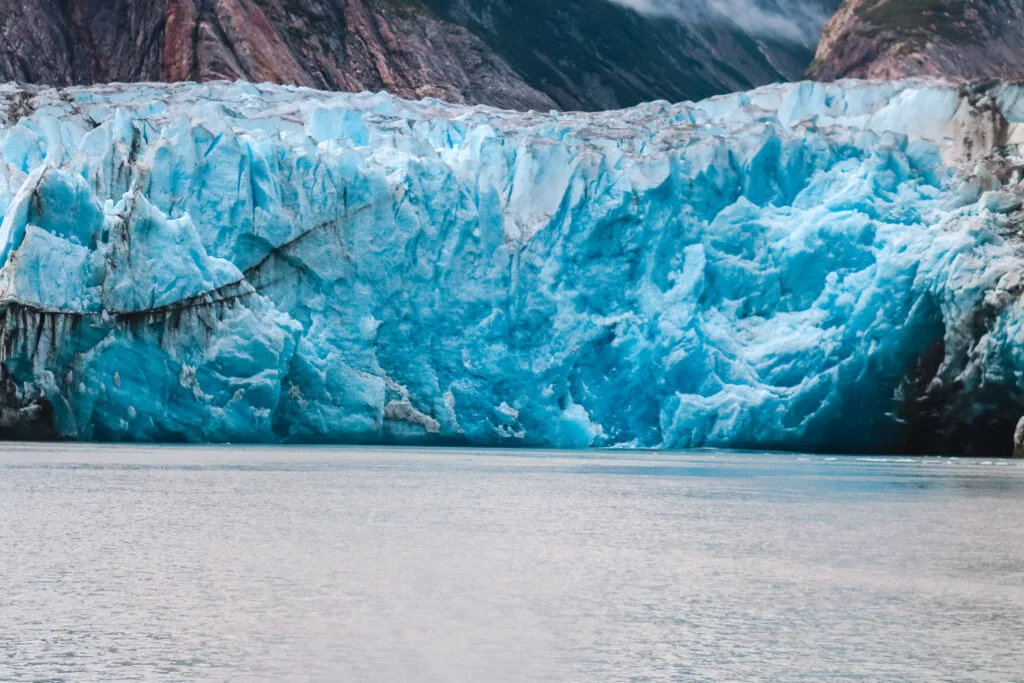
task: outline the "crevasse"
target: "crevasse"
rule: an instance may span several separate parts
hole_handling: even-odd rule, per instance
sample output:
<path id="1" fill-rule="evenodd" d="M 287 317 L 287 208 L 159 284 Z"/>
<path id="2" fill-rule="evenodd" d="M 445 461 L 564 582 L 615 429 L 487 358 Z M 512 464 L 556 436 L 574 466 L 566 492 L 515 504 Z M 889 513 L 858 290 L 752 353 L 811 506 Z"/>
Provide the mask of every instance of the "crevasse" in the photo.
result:
<path id="1" fill-rule="evenodd" d="M 569 447 L 748 447 L 838 451 L 1005 452 L 1024 406 L 1024 330 L 1019 143 L 1024 142 L 1022 89 L 1001 83 L 964 87 L 929 81 L 870 83 L 780 85 L 695 103 L 656 103 L 598 114 L 526 113 L 252 84 L 102 86 L 61 90 L 0 86 L 0 435 L 154 441 L 467 443 Z"/>

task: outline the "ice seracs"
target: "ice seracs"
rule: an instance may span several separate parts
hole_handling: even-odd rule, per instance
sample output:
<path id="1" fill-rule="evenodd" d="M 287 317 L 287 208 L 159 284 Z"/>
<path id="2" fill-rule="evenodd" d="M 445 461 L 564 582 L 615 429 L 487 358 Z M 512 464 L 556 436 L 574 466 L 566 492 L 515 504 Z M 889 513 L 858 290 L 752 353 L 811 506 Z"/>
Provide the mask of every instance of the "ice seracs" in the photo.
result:
<path id="1" fill-rule="evenodd" d="M 0 350 L 6 391 L 0 391 L 1 430 L 47 429 L 67 438 L 141 440 L 404 442 L 646 447 L 739 446 L 848 451 L 1005 451 L 1024 404 L 1024 321 L 1020 225 L 1024 92 L 1014 85 L 957 86 L 933 81 L 866 83 L 780 85 L 695 103 L 656 103 L 598 114 L 528 113 L 249 84 L 103 86 L 63 90 L 0 87 Z"/>

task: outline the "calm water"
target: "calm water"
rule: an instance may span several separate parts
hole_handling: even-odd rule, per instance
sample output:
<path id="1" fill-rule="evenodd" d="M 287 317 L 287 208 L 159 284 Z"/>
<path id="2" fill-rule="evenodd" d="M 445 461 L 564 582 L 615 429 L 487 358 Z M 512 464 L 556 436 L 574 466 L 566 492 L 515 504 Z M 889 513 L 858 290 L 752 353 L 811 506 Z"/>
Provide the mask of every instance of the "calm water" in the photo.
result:
<path id="1" fill-rule="evenodd" d="M 815 680 L 1024 681 L 1024 466 L 1013 463 L 945 460 L 891 460 L 710 453 L 679 455 L 618 453 L 584 455 L 429 450 L 41 447 L 0 443 L 0 680 L 337 681 L 664 681 Z"/>

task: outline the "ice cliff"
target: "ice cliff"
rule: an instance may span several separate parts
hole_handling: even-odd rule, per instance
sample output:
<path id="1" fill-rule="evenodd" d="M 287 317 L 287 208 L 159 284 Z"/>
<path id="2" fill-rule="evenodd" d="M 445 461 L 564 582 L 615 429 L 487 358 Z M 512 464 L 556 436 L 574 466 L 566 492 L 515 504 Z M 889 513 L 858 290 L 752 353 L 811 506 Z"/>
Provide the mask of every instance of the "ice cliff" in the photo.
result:
<path id="1" fill-rule="evenodd" d="M 524 113 L 285 87 L 238 84 L 105 86 L 59 90 L 0 87 L 0 434 L 107 440 L 195 441 L 404 442 L 643 447 L 746 446 L 820 450 L 1009 453 L 1014 427 L 1024 410 L 1024 284 L 1019 143 L 1024 143 L 1024 91 L 1013 85 L 956 86 L 932 81 L 848 82 L 773 86 L 696 103 L 654 103 L 598 114 Z"/>

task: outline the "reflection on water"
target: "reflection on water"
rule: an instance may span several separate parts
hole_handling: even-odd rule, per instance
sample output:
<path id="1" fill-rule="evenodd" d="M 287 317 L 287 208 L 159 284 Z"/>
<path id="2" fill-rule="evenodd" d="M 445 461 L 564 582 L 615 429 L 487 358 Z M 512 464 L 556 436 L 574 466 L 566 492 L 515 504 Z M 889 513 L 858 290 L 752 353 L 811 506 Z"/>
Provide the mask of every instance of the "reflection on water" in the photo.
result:
<path id="1" fill-rule="evenodd" d="M 808 457 L 771 454 L 534 453 L 457 450 L 295 449 L 39 446 L 0 444 L 0 680 L 347 681 L 1024 680 L 1024 468 L 1016 462 L 937 459 Z"/>

